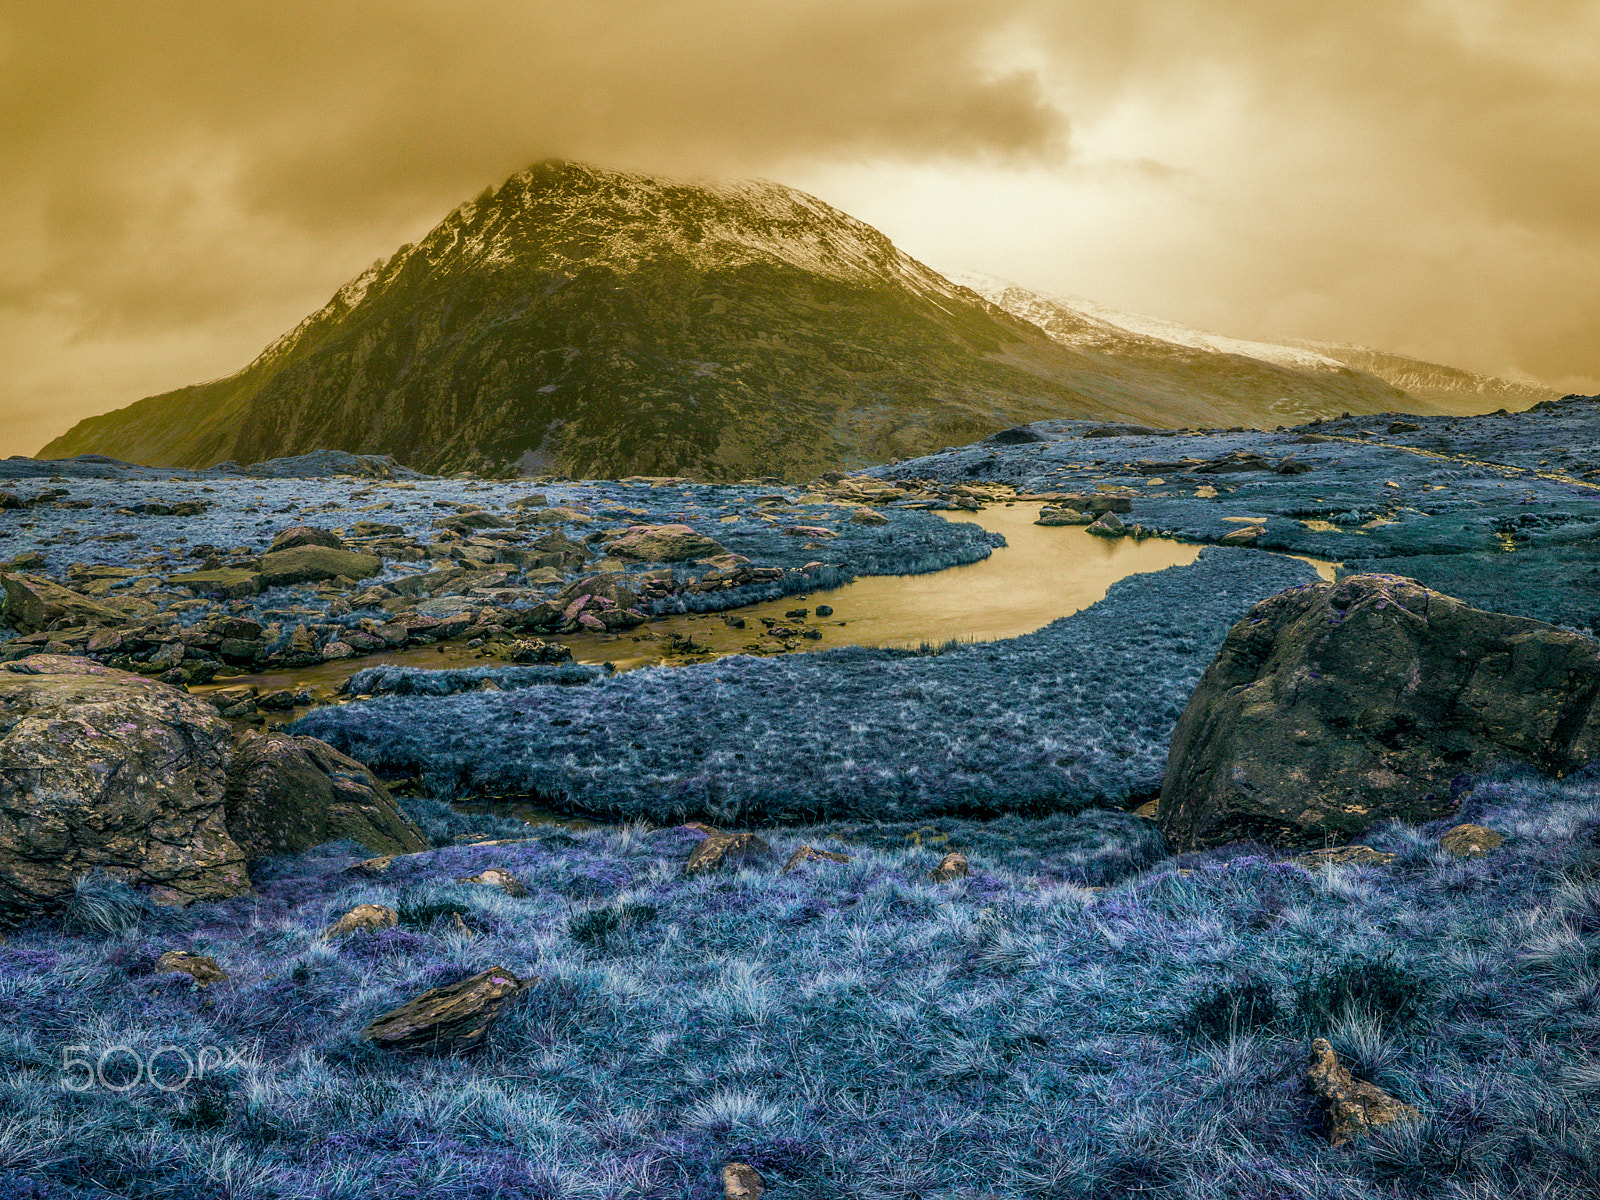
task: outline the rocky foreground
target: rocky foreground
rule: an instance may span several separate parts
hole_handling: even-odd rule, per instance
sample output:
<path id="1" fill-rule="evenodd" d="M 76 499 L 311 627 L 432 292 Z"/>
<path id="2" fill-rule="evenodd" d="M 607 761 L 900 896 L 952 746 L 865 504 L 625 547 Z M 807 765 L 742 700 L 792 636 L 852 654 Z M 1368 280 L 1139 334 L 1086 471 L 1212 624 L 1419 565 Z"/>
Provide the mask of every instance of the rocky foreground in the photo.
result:
<path id="1" fill-rule="evenodd" d="M 538 485 L 583 562 L 501 562 L 550 533 L 503 494 L 469 481 L 89 480 L 63 498 L 17 487 L 7 620 L 61 610 L 11 640 L 0 673 L 0 998 L 1 1188 L 20 1196 L 838 1196 L 1579 1197 L 1600 1191 L 1595 988 L 1600 828 L 1592 712 L 1600 666 L 1590 599 L 1526 586 L 1590 570 L 1596 509 L 1578 438 L 1596 407 L 1584 400 L 1473 426 L 1160 434 L 1064 424 L 1016 431 L 985 444 L 769 500 L 669 483 Z M 987 542 L 937 543 L 914 505 L 1001 502 L 1024 494 L 1050 504 L 1041 520 L 1094 524 L 1109 538 L 1173 532 L 1218 544 L 1190 565 L 1121 581 L 1102 603 L 1023 638 L 926 654 L 857 650 L 750 657 L 616 676 L 533 662 L 507 691 L 451 695 L 401 671 L 389 696 L 320 709 L 284 733 L 233 729 L 195 688 L 204 672 L 259 668 L 305 632 L 319 663 L 333 644 L 448 599 L 473 616 L 454 636 L 507 647 L 678 606 L 723 606 L 797 580 L 986 551 Z M 1314 583 L 1310 567 L 1267 550 L 1363 546 L 1370 561 L 1465 577 L 1523 617 L 1471 606 L 1391 570 Z M 509 783 L 527 800 L 583 797 L 626 824 L 532 826 L 444 805 Z M 408 593 L 396 582 L 459 569 L 446 588 L 515 566 L 518 596 Z M 232 597 L 172 586 L 179 567 L 238 572 L 261 588 Z M 135 574 L 82 580 L 130 543 L 95 540 L 149 518 Z M 362 490 L 400 535 L 309 511 Z M 156 489 L 194 489 L 200 512 L 125 515 Z M 280 570 L 331 556 L 375 571 L 282 583 Z M 227 529 L 229 555 L 195 561 L 183 539 Z M 781 575 L 727 586 L 717 572 L 753 563 Z"/>

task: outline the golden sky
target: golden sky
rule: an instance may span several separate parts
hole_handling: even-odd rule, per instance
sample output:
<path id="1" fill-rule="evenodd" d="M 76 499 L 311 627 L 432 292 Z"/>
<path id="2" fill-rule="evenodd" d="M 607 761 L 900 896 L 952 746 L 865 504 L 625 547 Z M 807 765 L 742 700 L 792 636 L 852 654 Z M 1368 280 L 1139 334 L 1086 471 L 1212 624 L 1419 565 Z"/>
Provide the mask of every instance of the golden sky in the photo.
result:
<path id="1" fill-rule="evenodd" d="M 554 156 L 681 177 L 759 175 L 802 188 L 868 221 L 937 269 L 972 269 L 1235 335 L 1346 340 L 1582 391 L 1600 391 L 1600 0 L 330 0 L 8 0 L 0 9 L 0 454 L 30 453 L 81 417 L 236 369 L 374 260 L 419 236 L 455 205 L 532 162 Z"/>

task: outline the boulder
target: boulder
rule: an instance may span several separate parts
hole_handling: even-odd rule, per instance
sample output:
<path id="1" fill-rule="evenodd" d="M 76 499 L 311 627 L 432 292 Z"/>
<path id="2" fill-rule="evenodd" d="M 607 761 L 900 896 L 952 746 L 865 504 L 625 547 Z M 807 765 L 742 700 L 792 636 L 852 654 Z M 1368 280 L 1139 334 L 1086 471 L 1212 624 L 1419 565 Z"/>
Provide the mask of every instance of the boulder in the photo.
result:
<path id="1" fill-rule="evenodd" d="M 457 1052 L 470 1049 L 480 1043 L 508 1000 L 536 980 L 522 980 L 503 967 L 493 967 L 459 983 L 429 990 L 409 1002 L 377 1018 L 363 1030 L 363 1036 L 383 1048 L 391 1050 Z"/>
<path id="2" fill-rule="evenodd" d="M 619 537 L 607 544 L 606 553 L 619 558 L 655 562 L 676 562 L 728 553 L 726 548 L 713 539 L 681 524 L 631 526 Z"/>
<path id="3" fill-rule="evenodd" d="M 1420 823 L 1450 814 L 1464 778 L 1500 763 L 1520 763 L 1551 774 L 1566 774 L 1600 753 L 1600 642 L 1535 620 L 1481 611 L 1401 576 L 1364 575 L 1289 589 L 1259 604 L 1233 629 L 1201 679 L 1174 731 L 1160 802 L 1162 832 L 1175 853 L 1247 838 L 1282 847 L 1344 842 L 1385 818 Z"/>
<path id="4" fill-rule="evenodd" d="M 952 881 L 969 875 L 969 863 L 965 855 L 959 851 L 952 851 L 944 855 L 937 867 L 930 872 L 928 877 L 931 882 L 939 883 Z"/>
<path id="5" fill-rule="evenodd" d="M 261 557 L 260 576 L 265 588 L 334 579 L 341 576 L 350 579 L 362 579 L 378 574 L 382 568 L 381 559 L 375 556 L 319 545 L 303 545 L 288 549 L 269 552 Z"/>
<path id="6" fill-rule="evenodd" d="M 75 880 L 98 868 L 109 876 L 152 889 L 153 899 L 165 903 L 220 899 L 249 889 L 244 853 L 226 828 L 225 784 L 231 729 L 211 705 L 171 686 L 78 658 L 35 654 L 0 667 L 0 882 L 0 920 L 52 908 L 72 895 Z"/>
<path id="7" fill-rule="evenodd" d="M 0 573 L 0 584 L 4 589 L 4 604 L 0 614 L 0 622 L 25 633 L 43 630 L 61 620 L 71 625 L 85 625 L 93 622 L 104 625 L 122 625 L 128 620 L 123 614 L 96 601 L 45 579 L 23 574 Z"/>
<path id="8" fill-rule="evenodd" d="M 316 739 L 276 732 L 264 733 L 249 731 L 241 738 L 226 777 L 227 827 L 248 858 L 299 852 L 332 840 L 353 839 L 376 855 L 404 854 L 430 848 L 426 837 L 397 807 L 386 788 L 363 765 Z"/>
<path id="9" fill-rule="evenodd" d="M 346 549 L 343 540 L 336 534 L 329 530 L 318 527 L 305 525 L 296 525 L 283 530 L 274 539 L 269 548 L 269 553 L 307 546 L 319 546 L 334 549 Z M 396 532 L 404 532 L 397 528 Z"/>
<path id="10" fill-rule="evenodd" d="M 1339 1061 L 1329 1042 L 1322 1037 L 1313 1041 L 1306 1077 L 1307 1086 L 1321 1101 L 1327 1115 L 1329 1142 L 1336 1147 L 1354 1140 L 1374 1128 L 1421 1116 L 1416 1108 L 1392 1097 L 1367 1081 L 1353 1077 Z"/>

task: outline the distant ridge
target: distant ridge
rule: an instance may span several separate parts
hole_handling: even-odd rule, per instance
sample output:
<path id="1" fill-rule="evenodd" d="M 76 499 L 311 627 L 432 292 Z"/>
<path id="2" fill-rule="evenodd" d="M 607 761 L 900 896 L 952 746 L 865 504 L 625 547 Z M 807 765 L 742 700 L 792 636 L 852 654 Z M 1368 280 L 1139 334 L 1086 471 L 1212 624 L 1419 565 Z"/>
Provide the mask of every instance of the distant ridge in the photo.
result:
<path id="1" fill-rule="evenodd" d="M 205 468 L 228 459 L 244 464 L 322 449 L 393 456 L 401 464 L 429 472 L 689 475 L 714 481 L 768 474 L 799 478 L 973 442 L 1001 428 L 1045 417 L 1081 417 L 1177 427 L 1278 423 L 1290 418 L 1406 409 L 1407 395 L 1375 375 L 1340 362 L 1329 369 L 1175 347 L 1156 338 L 1103 334 L 1112 324 L 1023 302 L 1005 285 L 996 296 L 953 282 L 899 251 L 878 231 L 802 192 L 770 182 L 686 183 L 551 160 L 528 169 L 453 211 L 423 239 L 367 269 L 235 375 L 152 397 L 82 422 L 40 450 L 40 458 L 99 453 L 149 465 Z M 1075 318 L 1103 333 L 1074 338 L 1061 327 Z"/>

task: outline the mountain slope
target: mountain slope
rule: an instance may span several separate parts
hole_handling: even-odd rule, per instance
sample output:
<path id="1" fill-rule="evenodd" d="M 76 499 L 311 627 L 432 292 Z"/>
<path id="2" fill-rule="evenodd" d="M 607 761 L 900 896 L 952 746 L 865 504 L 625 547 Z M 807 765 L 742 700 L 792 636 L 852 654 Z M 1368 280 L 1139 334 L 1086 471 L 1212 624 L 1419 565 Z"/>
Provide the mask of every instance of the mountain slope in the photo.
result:
<path id="1" fill-rule="evenodd" d="M 538 164 L 454 211 L 422 240 L 367 270 L 234 376 L 160 395 L 81 423 L 40 451 L 48 456 L 100 453 L 153 465 L 202 466 L 330 449 L 393 454 L 404 464 L 431 471 L 559 471 L 574 475 L 687 474 L 718 480 L 766 473 L 798 477 L 974 441 L 1002 427 L 1051 415 L 1171 426 L 1277 423 L 1285 396 L 1310 415 L 1399 409 L 1404 395 L 1373 377 L 1342 367 L 1329 374 L 1232 355 L 1175 354 L 1156 340 L 1066 340 L 948 280 L 897 250 L 881 233 L 801 192 L 766 182 L 686 184 L 555 161 Z"/>
<path id="2" fill-rule="evenodd" d="M 1066 346 L 1110 354 L 1122 361 L 1178 372 L 1188 369 L 1216 380 L 1223 373 L 1220 360 L 1241 358 L 1287 369 L 1294 374 L 1281 380 L 1283 394 L 1261 410 L 1286 422 L 1331 415 L 1328 402 L 1348 393 L 1350 412 L 1365 412 L 1376 380 L 1392 389 L 1389 408 L 1424 414 L 1457 415 L 1487 412 L 1500 405 L 1517 411 L 1560 395 L 1552 389 L 1474 373 L 1365 347 L 1300 340 L 1252 341 L 1210 333 L 1167 320 L 1121 311 L 1091 300 L 1040 295 L 1003 280 L 973 273 L 950 276 L 1004 309 L 1043 328 Z M 1259 368 L 1235 368 L 1235 377 L 1249 388 L 1270 390 L 1271 376 Z"/>

